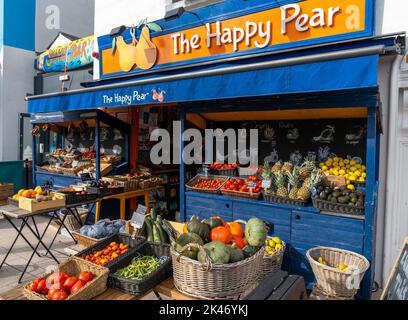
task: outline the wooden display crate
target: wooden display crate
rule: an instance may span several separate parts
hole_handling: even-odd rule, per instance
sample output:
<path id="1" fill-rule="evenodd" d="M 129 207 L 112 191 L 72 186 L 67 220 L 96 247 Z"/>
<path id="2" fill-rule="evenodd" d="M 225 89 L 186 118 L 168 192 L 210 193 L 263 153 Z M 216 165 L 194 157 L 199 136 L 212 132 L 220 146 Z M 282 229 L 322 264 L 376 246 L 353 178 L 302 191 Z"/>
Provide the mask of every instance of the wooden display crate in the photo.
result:
<path id="1" fill-rule="evenodd" d="M 39 202 L 37 202 L 33 199 L 22 197 L 19 198 L 19 208 L 30 212 L 41 211 L 46 210 L 50 210 L 63 207 L 66 205 L 65 198 L 63 195 L 59 194 L 53 194 L 53 200 L 49 201 Z"/>
<path id="2" fill-rule="evenodd" d="M 14 192 L 14 186 L 13 184 L 5 183 L 0 183 L 0 201 L 2 201 L 6 200 L 10 197 L 13 196 Z"/>

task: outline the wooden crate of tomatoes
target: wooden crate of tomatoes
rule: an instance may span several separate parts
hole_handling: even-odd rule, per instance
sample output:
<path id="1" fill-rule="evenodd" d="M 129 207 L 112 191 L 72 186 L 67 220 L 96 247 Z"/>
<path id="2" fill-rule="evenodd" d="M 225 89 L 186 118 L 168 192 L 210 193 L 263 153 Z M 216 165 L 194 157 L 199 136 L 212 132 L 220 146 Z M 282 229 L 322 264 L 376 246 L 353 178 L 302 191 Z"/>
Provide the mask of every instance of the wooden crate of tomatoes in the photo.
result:
<path id="1" fill-rule="evenodd" d="M 262 181 L 258 177 L 254 176 L 250 176 L 246 179 L 240 178 L 232 178 L 228 180 L 222 188 L 221 191 L 222 194 L 228 196 L 256 199 L 260 198 L 262 190 Z"/>
<path id="2" fill-rule="evenodd" d="M 107 288 L 107 282 L 109 269 L 96 265 L 76 257 L 72 257 L 58 266 L 58 270 L 44 275 L 31 282 L 24 286 L 23 293 L 26 298 L 30 300 L 89 300 L 103 293 Z"/>
<path id="3" fill-rule="evenodd" d="M 237 169 L 239 168 L 239 164 L 238 163 L 226 164 L 221 164 L 217 162 L 214 162 L 210 167 L 211 170 L 220 175 L 229 176 L 233 176 L 237 175 Z"/>
<path id="4" fill-rule="evenodd" d="M 191 191 L 217 194 L 219 191 L 224 185 L 228 179 L 228 177 L 218 176 L 211 176 L 197 175 L 197 176 L 187 183 L 186 186 L 187 191 Z"/>

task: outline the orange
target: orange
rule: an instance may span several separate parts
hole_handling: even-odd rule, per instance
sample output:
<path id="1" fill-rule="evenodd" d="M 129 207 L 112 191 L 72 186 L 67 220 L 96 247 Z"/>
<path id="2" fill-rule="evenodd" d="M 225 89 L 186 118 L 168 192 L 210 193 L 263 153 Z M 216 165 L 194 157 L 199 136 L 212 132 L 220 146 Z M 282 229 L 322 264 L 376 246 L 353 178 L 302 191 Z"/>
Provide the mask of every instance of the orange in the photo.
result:
<path id="1" fill-rule="evenodd" d="M 27 198 L 31 198 L 31 192 L 32 191 L 26 190 L 20 195 L 23 197 Z"/>

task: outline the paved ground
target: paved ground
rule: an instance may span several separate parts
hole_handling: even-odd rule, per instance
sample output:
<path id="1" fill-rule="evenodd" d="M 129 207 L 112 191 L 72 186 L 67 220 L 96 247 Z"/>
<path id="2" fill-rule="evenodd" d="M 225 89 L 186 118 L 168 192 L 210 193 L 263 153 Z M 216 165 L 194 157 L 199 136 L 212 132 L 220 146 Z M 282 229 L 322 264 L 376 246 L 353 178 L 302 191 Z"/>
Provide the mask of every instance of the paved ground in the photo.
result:
<path id="1" fill-rule="evenodd" d="M 0 270 L 0 293 L 7 291 L 18 286 L 18 280 L 32 252 L 32 250 L 20 236 L 13 250 Z M 22 281 L 25 283 L 30 281 L 45 273 L 47 268 L 56 264 L 54 260 L 46 257 L 39 257 L 35 255 Z M 0 264 L 4 257 L 16 237 L 17 233 L 8 222 L 0 217 Z M 69 254 L 65 249 L 72 249 L 77 251 L 80 247 L 73 242 L 70 238 L 60 235 L 53 246 L 53 253 L 57 259 L 61 262 L 68 258 Z M 47 244 L 51 242 L 57 228 L 51 225 L 44 239 Z M 42 217 L 37 217 L 36 220 L 41 233 L 49 219 Z M 24 234 L 32 244 L 37 242 L 35 238 L 27 228 Z M 157 299 L 153 294 L 145 297 L 145 299 Z M 41 248 L 40 252 L 45 252 L 44 248 Z M 21 224 L 17 222 L 18 226 Z"/>

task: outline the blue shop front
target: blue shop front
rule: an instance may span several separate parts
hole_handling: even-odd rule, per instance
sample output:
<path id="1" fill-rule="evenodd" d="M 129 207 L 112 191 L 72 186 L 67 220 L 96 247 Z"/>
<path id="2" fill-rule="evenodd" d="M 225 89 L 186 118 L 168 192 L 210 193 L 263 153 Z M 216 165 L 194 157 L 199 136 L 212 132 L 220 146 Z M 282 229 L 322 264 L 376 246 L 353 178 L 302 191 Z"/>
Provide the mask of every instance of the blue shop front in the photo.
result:
<path id="1" fill-rule="evenodd" d="M 33 118 L 52 114 L 73 112 L 82 114 L 102 108 L 172 106 L 177 108 L 181 122 L 179 140 L 182 146 L 187 145 L 182 133 L 188 128 L 211 129 L 259 129 L 258 152 L 259 163 L 293 162 L 301 164 L 306 156 L 314 156 L 321 169 L 365 193 L 364 210 L 359 214 L 344 212 L 333 212 L 318 207 L 310 200 L 301 205 L 269 202 L 262 198 L 254 199 L 198 192 L 186 187 L 188 165 L 180 160 L 180 218 L 187 221 L 194 215 L 204 218 L 219 216 L 227 221 L 246 220 L 255 215 L 270 224 L 269 235 L 282 238 L 287 244 L 283 267 L 291 273 L 303 276 L 310 290 L 315 280 L 305 252 L 312 247 L 325 246 L 349 250 L 365 256 L 370 263 L 359 292 L 359 298 L 370 299 L 374 281 L 374 273 L 379 169 L 380 137 L 382 129 L 381 104 L 378 76 L 379 61 L 382 56 L 401 54 L 405 48 L 402 35 L 374 37 L 374 0 L 327 1 L 323 5 L 317 1 L 253 1 L 249 2 L 227 1 L 185 13 L 179 17 L 141 24 L 137 27 L 118 28 L 110 34 L 99 38 L 99 70 L 101 79 L 87 85 L 85 89 L 60 93 L 28 97 L 28 108 Z M 178 156 L 173 158 L 183 159 L 183 147 Z"/>

